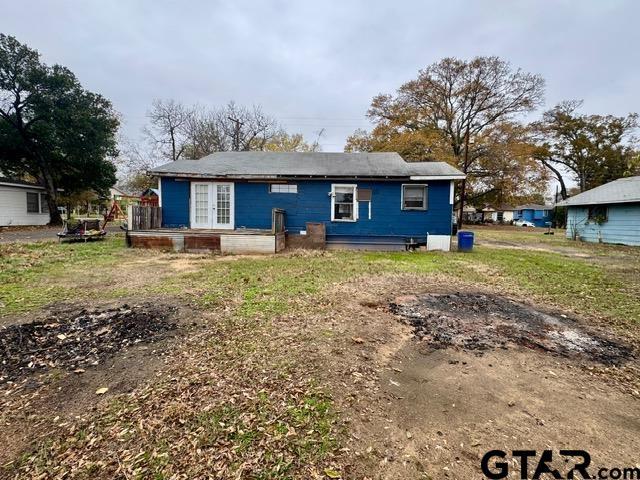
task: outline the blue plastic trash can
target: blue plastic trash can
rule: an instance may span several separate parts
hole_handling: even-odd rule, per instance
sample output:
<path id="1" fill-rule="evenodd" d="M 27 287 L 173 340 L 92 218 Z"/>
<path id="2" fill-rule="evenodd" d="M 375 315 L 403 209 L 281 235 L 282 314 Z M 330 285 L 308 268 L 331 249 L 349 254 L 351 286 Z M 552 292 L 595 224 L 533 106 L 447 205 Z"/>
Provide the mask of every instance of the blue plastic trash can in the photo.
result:
<path id="1" fill-rule="evenodd" d="M 457 233 L 458 243 L 458 251 L 469 252 L 473 250 L 474 238 L 474 233 L 469 231 L 460 231 Z"/>

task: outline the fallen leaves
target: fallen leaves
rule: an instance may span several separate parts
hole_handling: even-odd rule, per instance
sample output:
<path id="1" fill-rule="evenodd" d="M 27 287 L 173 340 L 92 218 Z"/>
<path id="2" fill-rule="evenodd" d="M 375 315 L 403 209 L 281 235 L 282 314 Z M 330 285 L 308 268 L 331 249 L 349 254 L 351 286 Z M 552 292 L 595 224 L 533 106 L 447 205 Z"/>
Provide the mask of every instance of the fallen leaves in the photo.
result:
<path id="1" fill-rule="evenodd" d="M 328 468 L 324 470 L 325 475 L 329 478 L 334 479 L 340 479 L 341 477 L 341 473 L 333 469 Z"/>
<path id="2" fill-rule="evenodd" d="M 16 476 L 27 478 L 77 476 L 81 472 L 91 471 L 94 477 L 151 478 L 155 477 L 178 478 L 342 478 L 336 462 L 340 452 L 331 400 L 313 381 L 303 362 L 294 362 L 290 333 L 234 317 L 225 321 L 215 322 L 196 334 L 185 339 L 175 355 L 179 360 L 169 365 L 163 376 L 127 395 L 115 395 L 98 405 L 98 410 L 83 419 L 55 425 L 59 432 L 51 437 L 46 450 L 29 452 L 15 468 Z M 95 395 L 104 395 L 110 390 L 106 385 L 95 390 Z"/>

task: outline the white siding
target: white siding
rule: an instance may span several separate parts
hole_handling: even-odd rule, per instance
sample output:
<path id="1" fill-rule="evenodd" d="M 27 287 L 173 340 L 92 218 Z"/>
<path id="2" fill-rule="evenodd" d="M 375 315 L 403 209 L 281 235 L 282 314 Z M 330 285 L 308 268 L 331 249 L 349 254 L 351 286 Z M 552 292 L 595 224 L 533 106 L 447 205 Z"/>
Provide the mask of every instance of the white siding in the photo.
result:
<path id="1" fill-rule="evenodd" d="M 0 226 L 29 226 L 46 225 L 50 218 L 48 213 L 27 213 L 27 192 L 31 192 L 41 194 L 42 190 L 33 189 L 0 185 Z"/>
<path id="2" fill-rule="evenodd" d="M 640 204 L 617 204 L 608 206 L 607 221 L 600 225 L 588 219 L 588 207 L 568 207 L 566 237 L 579 239 L 589 242 L 597 242 L 640 246 Z"/>
<path id="3" fill-rule="evenodd" d="M 255 253 L 276 253 L 276 240 L 275 235 L 230 234 L 230 235 L 221 234 L 220 239 L 221 242 L 220 247 L 222 253 L 248 254 Z"/>
<path id="4" fill-rule="evenodd" d="M 445 235 L 427 235 L 427 250 L 431 251 L 433 250 L 450 251 L 451 241 L 451 236 Z"/>

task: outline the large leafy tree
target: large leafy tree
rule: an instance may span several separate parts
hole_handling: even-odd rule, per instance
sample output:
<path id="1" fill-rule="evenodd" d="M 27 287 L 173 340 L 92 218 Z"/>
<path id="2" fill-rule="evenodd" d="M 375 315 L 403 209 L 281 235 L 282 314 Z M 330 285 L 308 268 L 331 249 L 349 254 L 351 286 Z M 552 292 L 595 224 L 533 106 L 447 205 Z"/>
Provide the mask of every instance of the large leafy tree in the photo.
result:
<path id="1" fill-rule="evenodd" d="M 102 194 L 116 182 L 115 167 L 109 159 L 117 154 L 116 137 L 119 122 L 110 102 L 100 95 L 85 90 L 71 71 L 60 65 L 49 66 L 41 62 L 39 53 L 10 36 L 0 34 L 0 170 L 3 174 L 34 178 L 46 188 L 51 224 L 61 224 L 61 218 L 57 208 L 60 188 L 68 195 L 79 191 L 91 189 Z"/>
<path id="2" fill-rule="evenodd" d="M 417 78 L 402 85 L 394 95 L 382 94 L 373 99 L 368 115 L 376 125 L 375 134 L 389 135 L 390 142 L 399 141 L 415 154 L 414 158 L 425 160 L 444 158 L 438 155 L 444 147 L 448 152 L 444 159 L 448 159 L 461 170 L 469 175 L 469 182 L 474 183 L 473 172 L 487 152 L 488 132 L 498 124 L 512 120 L 516 115 L 530 112 L 542 103 L 544 91 L 544 80 L 538 75 L 512 69 L 509 63 L 496 57 L 478 57 L 468 61 L 452 58 L 446 58 L 420 71 Z M 458 209 L 463 210 L 467 195 L 467 181 L 462 181 L 459 196 Z M 484 192 L 475 192 L 476 197 Z"/>
<path id="3" fill-rule="evenodd" d="M 625 117 L 580 114 L 576 111 L 582 106 L 582 101 L 565 101 L 543 114 L 542 120 L 533 124 L 539 138 L 539 144 L 534 156 L 557 178 L 560 185 L 562 198 L 567 198 L 568 193 L 564 176 L 568 175 L 577 185 L 580 192 L 593 188 L 632 173 L 636 170 L 635 162 L 637 145 L 633 134 L 638 125 L 638 114 L 631 114 Z"/>
<path id="4" fill-rule="evenodd" d="M 472 188 L 468 198 L 470 202 L 477 201 L 498 206 L 531 202 L 537 202 L 545 196 L 548 180 L 548 171 L 535 159 L 533 154 L 536 148 L 531 137 L 530 129 L 518 123 L 508 122 L 502 122 L 487 130 L 478 140 L 479 144 L 477 149 L 482 149 L 482 153 L 467 173 L 473 179 Z"/>

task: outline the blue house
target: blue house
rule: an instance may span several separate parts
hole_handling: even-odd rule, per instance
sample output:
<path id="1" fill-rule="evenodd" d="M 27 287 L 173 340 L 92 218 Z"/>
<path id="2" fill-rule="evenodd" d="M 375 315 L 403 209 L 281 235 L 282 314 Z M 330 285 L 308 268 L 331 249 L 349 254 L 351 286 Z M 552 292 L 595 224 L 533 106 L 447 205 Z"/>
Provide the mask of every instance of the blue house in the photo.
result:
<path id="1" fill-rule="evenodd" d="M 589 242 L 596 242 L 640 246 L 640 175 L 616 180 L 574 196 L 557 204 L 562 207 L 567 207 L 567 227 L 566 234 L 568 238 L 581 240 Z"/>
<path id="2" fill-rule="evenodd" d="M 551 221 L 551 213 L 553 209 L 553 206 L 530 204 L 515 206 L 513 218 L 514 221 L 523 220 L 533 223 L 535 227 L 545 227 L 549 225 Z"/>
<path id="3" fill-rule="evenodd" d="M 152 230 L 132 230 L 129 235 L 132 246 L 171 248 L 178 250 L 217 249 L 224 251 L 278 251 L 286 243 L 293 245 L 397 250 L 424 244 L 429 249 L 449 250 L 452 231 L 454 181 L 465 178 L 463 173 L 443 162 L 406 162 L 397 153 L 321 153 L 217 152 L 198 160 L 180 160 L 152 169 L 149 173 L 160 178 L 161 228 Z"/>

